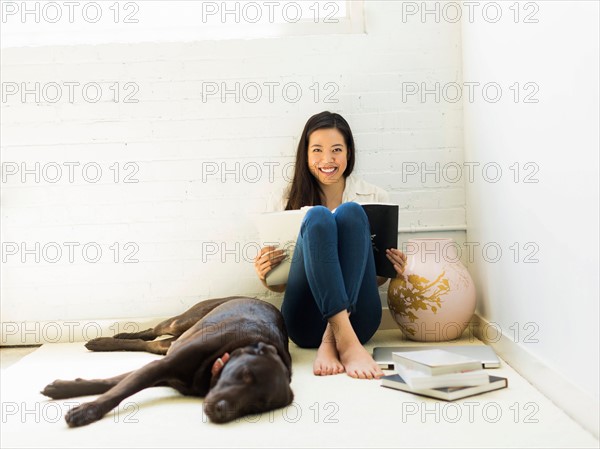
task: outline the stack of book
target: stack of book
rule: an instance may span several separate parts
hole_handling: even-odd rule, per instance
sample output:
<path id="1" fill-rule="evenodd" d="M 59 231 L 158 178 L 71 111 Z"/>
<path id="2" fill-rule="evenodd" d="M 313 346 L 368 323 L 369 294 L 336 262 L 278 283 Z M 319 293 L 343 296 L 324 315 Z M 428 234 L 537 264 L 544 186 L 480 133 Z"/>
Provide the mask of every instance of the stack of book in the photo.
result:
<path id="1" fill-rule="evenodd" d="M 454 400 L 498 389 L 507 387 L 508 383 L 506 378 L 488 375 L 482 367 L 481 361 L 440 349 L 397 352 L 392 353 L 395 367 L 397 374 L 382 377 L 382 386 L 401 390 L 448 401 Z"/>

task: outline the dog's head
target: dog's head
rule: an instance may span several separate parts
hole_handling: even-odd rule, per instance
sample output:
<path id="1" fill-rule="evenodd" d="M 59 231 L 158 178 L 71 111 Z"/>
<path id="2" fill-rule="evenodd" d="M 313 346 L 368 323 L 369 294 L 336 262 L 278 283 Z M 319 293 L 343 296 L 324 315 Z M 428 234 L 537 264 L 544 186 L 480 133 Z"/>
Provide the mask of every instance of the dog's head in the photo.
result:
<path id="1" fill-rule="evenodd" d="M 242 347 L 232 351 L 225 363 L 214 364 L 211 382 L 211 388 L 204 401 L 204 411 L 213 423 L 225 423 L 245 415 L 264 412 L 289 405 L 293 399 L 293 394 L 290 387 L 291 375 L 290 369 L 284 364 L 275 347 L 269 344 L 261 342 L 254 345 Z"/>

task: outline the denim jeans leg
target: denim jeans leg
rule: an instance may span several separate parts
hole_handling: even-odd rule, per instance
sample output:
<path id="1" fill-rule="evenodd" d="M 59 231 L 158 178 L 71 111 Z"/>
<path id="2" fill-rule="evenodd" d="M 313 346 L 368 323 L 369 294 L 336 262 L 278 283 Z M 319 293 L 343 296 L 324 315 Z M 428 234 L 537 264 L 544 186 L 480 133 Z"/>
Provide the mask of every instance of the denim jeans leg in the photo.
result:
<path id="1" fill-rule="evenodd" d="M 381 306 L 377 289 L 373 256 L 371 248 L 369 226 L 362 207 L 355 203 L 343 203 L 333 214 L 324 206 L 316 206 L 309 210 L 302 224 L 295 249 L 282 306 L 282 312 L 290 338 L 300 347 L 318 347 L 321 342 L 328 318 L 344 310 L 352 311 L 350 319 L 359 340 L 369 339 L 377 328 L 381 318 Z"/>
<path id="2" fill-rule="evenodd" d="M 317 348 L 321 343 L 323 334 L 327 325 L 327 321 L 323 319 L 322 315 L 312 294 L 305 271 L 303 251 L 303 238 L 299 234 L 296 244 L 281 310 L 286 326 L 289 338 L 297 345 L 304 348 Z"/>
<path id="3" fill-rule="evenodd" d="M 324 319 L 328 318 L 349 307 L 349 300 L 346 292 L 342 270 L 338 253 L 338 234 L 336 221 L 332 213 L 325 206 L 316 206 L 309 210 L 302 225 L 301 230 L 305 271 L 313 295 Z"/>
<path id="4" fill-rule="evenodd" d="M 339 261 L 344 281 L 345 290 L 347 294 L 350 306 L 350 312 L 354 312 L 358 298 L 360 288 L 362 284 L 368 259 L 368 253 L 371 249 L 370 232 L 368 219 L 362 207 L 358 204 L 354 202 L 348 202 L 339 206 L 334 213 L 338 235 L 338 247 Z"/>
<path id="5" fill-rule="evenodd" d="M 376 278 L 375 267 L 368 220 L 363 208 L 359 204 L 352 202 L 347 202 L 338 207 L 334 214 L 336 219 L 338 231 L 338 251 L 346 289 L 349 298 L 351 315 L 350 320 L 358 339 L 364 344 L 374 335 L 381 321 L 382 310 Z"/>

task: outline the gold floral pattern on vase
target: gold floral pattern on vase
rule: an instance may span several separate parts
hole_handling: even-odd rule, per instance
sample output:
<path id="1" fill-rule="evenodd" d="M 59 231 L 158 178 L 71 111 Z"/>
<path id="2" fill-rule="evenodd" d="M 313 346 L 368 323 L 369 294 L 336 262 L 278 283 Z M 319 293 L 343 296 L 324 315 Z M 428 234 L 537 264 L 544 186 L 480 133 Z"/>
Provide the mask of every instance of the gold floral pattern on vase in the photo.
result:
<path id="1" fill-rule="evenodd" d="M 449 292 L 450 288 L 448 279 L 444 277 L 445 272 L 442 272 L 433 282 L 416 274 L 406 275 L 399 275 L 394 281 L 394 286 L 388 296 L 388 302 L 389 308 L 393 316 L 397 314 L 401 317 L 409 320 L 410 323 L 415 323 L 418 317 L 414 312 L 421 310 L 430 310 L 435 314 L 442 306 L 441 297 Z M 402 320 L 398 324 L 404 332 L 414 337 L 416 333 L 415 328 L 404 325 Z"/>
<path id="2" fill-rule="evenodd" d="M 408 263 L 404 273 L 391 280 L 388 289 L 388 305 L 391 315 L 407 338 L 417 341 L 446 341 L 459 338 L 469 323 L 475 309 L 475 288 L 470 275 L 457 256 L 456 245 L 453 239 L 430 239 L 412 239 L 408 241 L 406 253 L 408 257 Z"/>

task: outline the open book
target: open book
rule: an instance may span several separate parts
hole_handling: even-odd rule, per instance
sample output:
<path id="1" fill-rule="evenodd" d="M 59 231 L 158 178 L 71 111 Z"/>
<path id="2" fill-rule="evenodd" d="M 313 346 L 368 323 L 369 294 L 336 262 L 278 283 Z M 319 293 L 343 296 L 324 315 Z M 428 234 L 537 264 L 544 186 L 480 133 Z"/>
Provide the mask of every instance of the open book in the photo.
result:
<path id="1" fill-rule="evenodd" d="M 274 246 L 285 251 L 287 256 L 282 262 L 268 273 L 266 277 L 266 285 L 286 284 L 294 254 L 294 250 L 303 218 L 312 206 L 306 206 L 301 209 L 277 212 L 270 212 L 254 215 L 254 219 L 259 231 L 262 246 Z M 396 272 L 393 266 L 386 257 L 386 249 L 397 247 L 399 205 L 387 203 L 366 203 L 361 205 L 365 211 L 369 220 L 377 276 L 392 278 L 396 276 Z"/>

